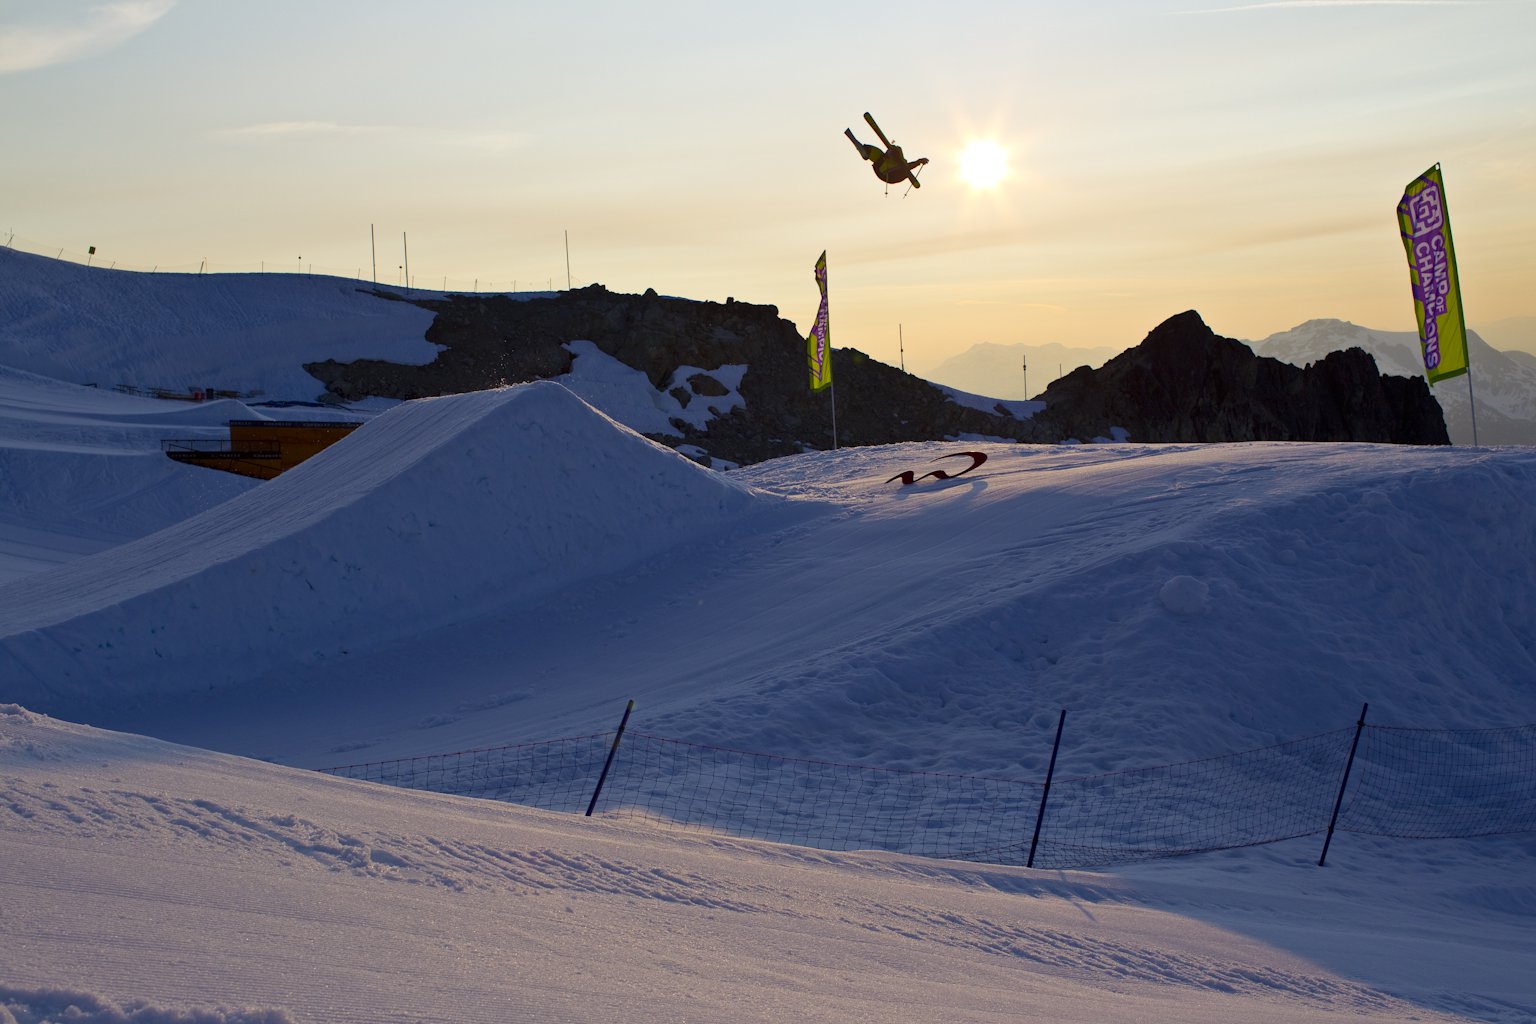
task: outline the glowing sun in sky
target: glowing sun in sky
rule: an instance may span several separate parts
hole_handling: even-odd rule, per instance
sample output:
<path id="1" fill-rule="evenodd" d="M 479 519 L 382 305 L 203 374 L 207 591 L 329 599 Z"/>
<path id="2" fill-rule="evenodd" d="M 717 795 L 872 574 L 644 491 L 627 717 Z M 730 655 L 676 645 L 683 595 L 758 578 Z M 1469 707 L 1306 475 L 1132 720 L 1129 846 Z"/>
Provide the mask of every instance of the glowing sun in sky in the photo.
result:
<path id="1" fill-rule="evenodd" d="M 969 143 L 961 153 L 959 159 L 961 177 L 975 189 L 987 189 L 996 186 L 1005 176 L 1007 171 L 1006 160 L 1007 154 L 998 143 L 992 140 L 976 140 Z"/>

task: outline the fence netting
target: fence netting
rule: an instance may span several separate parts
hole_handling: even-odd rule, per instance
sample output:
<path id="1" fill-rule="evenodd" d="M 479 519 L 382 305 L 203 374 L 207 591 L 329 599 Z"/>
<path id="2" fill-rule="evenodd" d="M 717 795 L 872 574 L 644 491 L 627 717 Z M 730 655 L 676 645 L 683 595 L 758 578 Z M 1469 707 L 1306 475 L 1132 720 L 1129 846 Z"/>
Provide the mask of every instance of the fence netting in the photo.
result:
<path id="1" fill-rule="evenodd" d="M 1364 730 L 1339 824 L 1341 830 L 1398 838 L 1465 838 L 1536 831 L 1536 725 L 1482 730 L 1441 730 L 1368 726 Z"/>
<path id="2" fill-rule="evenodd" d="M 613 733 L 600 734 L 324 769 L 327 774 L 411 789 L 489 799 L 550 810 L 584 811 L 612 742 Z"/>
<path id="3" fill-rule="evenodd" d="M 1354 731 L 1344 729 L 1277 745 L 1195 761 L 1058 781 L 1053 787 L 1034 867 L 1076 868 L 1265 844 L 1326 831 Z"/>
<path id="4" fill-rule="evenodd" d="M 991 849 L 1012 847 L 1030 838 L 1043 786 L 1038 783 L 964 775 L 906 771 L 762 754 L 641 734 L 625 734 L 616 764 L 602 795 L 600 807 L 609 814 L 641 815 L 667 824 L 831 850 L 876 849 L 947 858 L 969 858 Z"/>
<path id="5" fill-rule="evenodd" d="M 1001 864 L 1032 864 L 1041 868 L 1084 868 L 1271 843 L 1326 832 L 1357 731 L 1353 727 L 1196 761 L 1052 781 L 1042 818 L 1043 781 L 899 770 L 751 752 L 626 731 L 595 806 L 603 817 L 642 817 L 663 827 L 701 830 L 835 851 L 865 849 Z M 1359 742 L 1338 824 L 1340 830 L 1403 838 L 1461 838 L 1536 830 L 1536 726 L 1489 730 L 1428 730 L 1365 726 Z M 607 733 L 327 769 L 329 774 L 414 789 L 499 800 L 549 810 L 583 813 L 591 802 L 615 735 Z"/>

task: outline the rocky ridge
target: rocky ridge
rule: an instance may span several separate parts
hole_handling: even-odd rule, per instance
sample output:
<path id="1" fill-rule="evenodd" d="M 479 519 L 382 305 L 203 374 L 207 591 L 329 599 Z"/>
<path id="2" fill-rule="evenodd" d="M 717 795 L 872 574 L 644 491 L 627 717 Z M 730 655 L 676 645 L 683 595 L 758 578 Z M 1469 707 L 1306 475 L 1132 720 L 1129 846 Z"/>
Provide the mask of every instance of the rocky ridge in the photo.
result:
<path id="1" fill-rule="evenodd" d="M 975 437 L 1042 443 L 1110 438 L 1142 442 L 1275 440 L 1448 444 L 1443 417 L 1423 381 L 1381 375 L 1371 357 L 1357 348 L 1302 369 L 1259 356 L 1241 342 L 1217 337 L 1193 311 L 1177 315 L 1100 369 L 1081 368 L 1052 383 L 1042 397 L 1046 407 L 1031 418 L 1016 416 L 1001 402 L 991 411 L 960 405 L 937 386 L 848 347 L 833 348 L 838 443 L 845 446 Z M 461 295 L 413 301 L 437 314 L 425 337 L 444 350 L 425 367 L 370 360 L 304 364 L 338 402 L 377 396 L 404 399 L 462 392 L 563 375 L 571 370 L 572 355 L 563 345 L 581 339 L 645 375 L 652 385 L 685 404 L 696 396 L 724 393 L 707 368 L 746 363 L 739 391 L 745 403 L 698 428 L 674 418 L 675 433 L 652 438 L 688 450 L 704 462 L 744 464 L 832 445 L 832 410 L 826 394 L 808 392 L 804 337 L 774 306 L 615 293 L 595 285 L 543 299 Z M 678 367 L 700 367 L 681 388 L 675 379 Z"/>

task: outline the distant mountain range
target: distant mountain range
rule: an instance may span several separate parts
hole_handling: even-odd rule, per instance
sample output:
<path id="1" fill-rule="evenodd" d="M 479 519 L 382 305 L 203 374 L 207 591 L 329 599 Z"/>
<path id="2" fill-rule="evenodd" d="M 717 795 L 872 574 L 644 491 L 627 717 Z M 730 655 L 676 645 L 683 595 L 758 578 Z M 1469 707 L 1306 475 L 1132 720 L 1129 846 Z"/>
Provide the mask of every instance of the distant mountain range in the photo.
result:
<path id="1" fill-rule="evenodd" d="M 1536 445 L 1536 355 L 1523 351 L 1501 351 L 1492 347 L 1476 332 L 1469 332 L 1469 356 L 1472 369 L 1471 393 L 1476 402 L 1477 441 L 1482 444 L 1513 444 Z M 1312 320 L 1292 329 L 1249 344 L 1257 354 L 1301 366 L 1321 359 L 1326 353 L 1359 346 L 1374 357 L 1382 373 L 1406 376 L 1423 376 L 1417 333 L 1371 330 L 1343 320 Z M 1442 408 L 1453 444 L 1472 444 L 1472 407 L 1466 376 L 1437 383 L 1430 389 Z"/>
<path id="2" fill-rule="evenodd" d="M 1477 331 L 1469 334 L 1479 444 L 1536 444 L 1536 318 L 1522 317 L 1497 321 L 1487 329 L 1503 348 L 1494 348 Z M 926 376 L 933 381 L 976 394 L 1005 398 L 1036 398 L 1056 379 L 1083 365 L 1098 368 L 1122 351 L 1113 347 L 1071 347 L 1054 343 L 1040 345 L 980 343 L 940 363 Z M 1317 319 L 1258 341 L 1244 342 L 1256 353 L 1300 367 L 1317 362 L 1329 353 L 1357 346 L 1373 356 L 1382 374 L 1423 377 L 1417 333 L 1374 330 L 1336 319 Z M 1448 380 L 1430 388 L 1442 408 L 1453 444 L 1472 444 L 1471 404 L 1465 377 Z M 1027 392 L 1024 366 L 1028 367 Z"/>
<path id="3" fill-rule="evenodd" d="M 1487 342 L 1507 355 L 1515 355 L 1536 360 L 1536 315 L 1507 318 L 1489 323 L 1480 323 L 1479 332 Z"/>
<path id="4" fill-rule="evenodd" d="M 969 393 L 1004 399 L 1031 399 L 1044 392 L 1048 384 L 1082 366 L 1097 368 L 1129 346 L 1071 347 L 1057 343 L 1035 344 L 1001 344 L 982 342 L 946 360 L 924 375 L 928 380 Z"/>

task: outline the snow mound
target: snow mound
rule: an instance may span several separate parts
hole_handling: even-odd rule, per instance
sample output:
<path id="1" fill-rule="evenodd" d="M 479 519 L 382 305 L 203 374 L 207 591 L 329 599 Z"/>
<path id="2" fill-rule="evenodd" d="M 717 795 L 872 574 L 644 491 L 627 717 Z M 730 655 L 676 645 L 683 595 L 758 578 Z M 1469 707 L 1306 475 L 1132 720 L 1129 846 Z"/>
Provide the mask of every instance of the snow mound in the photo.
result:
<path id="1" fill-rule="evenodd" d="M 76 384 L 119 385 L 186 389 L 200 387 L 262 394 L 266 399 L 312 400 L 324 390 L 303 368 L 304 362 L 373 358 L 416 365 L 432 361 L 441 349 L 424 339 L 435 314 L 413 304 L 379 298 L 367 282 L 331 277 L 285 274 L 148 274 L 89 267 L 0 247 L 0 306 L 7 314 L 0 326 L 0 347 L 9 366 Z"/>
<path id="2" fill-rule="evenodd" d="M 48 710 L 62 700 L 89 705 L 119 697 L 208 689 L 238 681 L 279 652 L 288 660 L 311 663 L 370 648 L 406 629 L 431 627 L 483 609 L 525 600 L 596 573 L 612 573 L 773 500 L 624 429 L 556 383 L 536 382 L 515 387 L 404 403 L 283 476 L 156 534 L 0 587 L 0 698 Z"/>
<path id="3" fill-rule="evenodd" d="M 120 1006 L 92 993 L 70 989 L 54 988 L 29 989 L 0 984 L 0 1024 L 148 1024 L 292 1024 L 293 1018 L 288 1011 L 280 1009 L 185 1009 L 160 1007 L 139 999 Z"/>
<path id="4" fill-rule="evenodd" d="M 1172 578 L 1159 590 L 1159 598 L 1165 608 L 1174 613 L 1184 615 L 1194 615 L 1204 610 L 1209 593 L 1209 587 L 1203 582 L 1187 575 L 1180 575 Z"/>

